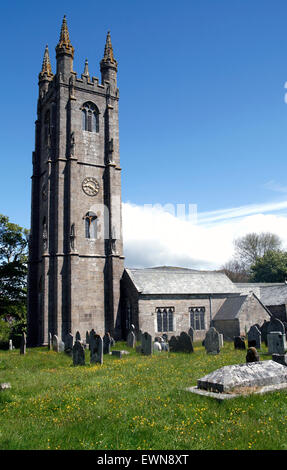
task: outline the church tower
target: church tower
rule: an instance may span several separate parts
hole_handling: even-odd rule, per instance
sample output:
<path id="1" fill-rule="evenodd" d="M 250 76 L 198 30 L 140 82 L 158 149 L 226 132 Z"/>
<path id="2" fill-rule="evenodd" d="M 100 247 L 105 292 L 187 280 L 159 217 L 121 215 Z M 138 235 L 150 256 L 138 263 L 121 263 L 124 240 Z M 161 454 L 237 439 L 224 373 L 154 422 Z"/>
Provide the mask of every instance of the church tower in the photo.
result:
<path id="1" fill-rule="evenodd" d="M 80 79 L 73 69 L 74 49 L 70 40 L 66 17 L 64 17 L 56 50 L 57 73 L 52 73 L 48 47 L 46 46 L 42 67 L 39 77 L 39 91 L 33 160 L 31 215 L 31 228 L 29 246 L 28 303 L 28 342 L 30 346 L 47 344 L 49 332 L 64 340 L 67 333 L 80 332 L 82 337 L 92 328 L 101 335 L 108 331 L 113 335 L 120 335 L 119 320 L 120 281 L 124 267 L 121 212 L 121 172 L 119 156 L 119 134 L 118 111 L 119 92 L 117 86 L 117 62 L 114 57 L 110 34 L 108 31 L 103 58 L 100 63 L 101 81 L 90 75 L 87 59 Z"/>

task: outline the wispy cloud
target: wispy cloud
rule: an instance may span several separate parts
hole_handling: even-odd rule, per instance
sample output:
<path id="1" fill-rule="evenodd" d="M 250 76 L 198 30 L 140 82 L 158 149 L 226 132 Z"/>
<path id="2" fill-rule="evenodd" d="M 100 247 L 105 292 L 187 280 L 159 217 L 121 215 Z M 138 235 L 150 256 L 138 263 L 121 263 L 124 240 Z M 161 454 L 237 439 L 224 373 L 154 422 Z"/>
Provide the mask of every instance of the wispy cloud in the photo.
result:
<path id="1" fill-rule="evenodd" d="M 184 266 L 199 269 L 217 269 L 233 256 L 233 240 L 250 232 L 271 232 L 277 234 L 287 247 L 287 216 L 278 211 L 287 208 L 287 201 L 261 204 L 254 204 L 233 208 L 201 213 L 198 214 L 198 223 L 174 215 L 158 207 L 146 207 L 127 203 L 123 203 L 123 224 L 124 252 L 126 259 L 126 266 L 135 267 L 140 267 L 160 265 L 171 265 Z"/>
<path id="2" fill-rule="evenodd" d="M 281 185 L 281 184 L 274 181 L 275 180 L 271 180 L 264 184 L 264 186 L 265 188 L 275 192 L 277 192 L 286 194 L 287 192 L 287 186 Z"/>

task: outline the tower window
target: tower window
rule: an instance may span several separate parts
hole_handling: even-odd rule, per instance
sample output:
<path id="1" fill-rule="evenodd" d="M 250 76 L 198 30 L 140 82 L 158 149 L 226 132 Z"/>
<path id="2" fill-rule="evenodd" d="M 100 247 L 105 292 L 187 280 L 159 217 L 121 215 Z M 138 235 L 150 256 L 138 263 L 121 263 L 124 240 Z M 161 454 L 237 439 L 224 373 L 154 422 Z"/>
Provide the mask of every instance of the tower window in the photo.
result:
<path id="1" fill-rule="evenodd" d="M 195 330 L 204 330 L 205 328 L 205 308 L 203 307 L 192 307 L 189 309 L 190 313 L 190 326 Z"/>
<path id="2" fill-rule="evenodd" d="M 99 113 L 98 109 L 95 104 L 91 103 L 92 102 L 88 102 L 83 105 L 82 110 L 82 129 L 89 132 L 94 132 L 98 133 L 99 131 Z"/>
<path id="3" fill-rule="evenodd" d="M 173 323 L 174 307 L 167 307 L 163 308 L 158 308 L 156 309 L 157 317 L 157 331 L 160 332 L 164 332 L 173 331 Z"/>
<path id="4" fill-rule="evenodd" d="M 97 216 L 92 212 L 88 212 L 85 217 L 85 237 L 91 239 L 96 239 L 97 237 Z"/>

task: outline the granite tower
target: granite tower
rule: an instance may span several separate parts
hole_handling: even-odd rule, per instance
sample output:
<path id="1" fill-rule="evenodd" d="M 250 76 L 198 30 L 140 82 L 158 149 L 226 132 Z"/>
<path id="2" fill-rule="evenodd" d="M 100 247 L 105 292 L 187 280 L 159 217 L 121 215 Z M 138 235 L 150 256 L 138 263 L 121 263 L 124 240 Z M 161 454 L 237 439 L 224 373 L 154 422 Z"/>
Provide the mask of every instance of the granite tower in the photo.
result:
<path id="1" fill-rule="evenodd" d="M 64 17 L 56 50 L 56 74 L 52 73 L 48 47 L 46 46 L 42 67 L 39 77 L 39 91 L 33 160 L 31 211 L 31 228 L 29 246 L 28 303 L 28 345 L 47 345 L 49 332 L 64 340 L 67 333 L 79 331 L 82 335 L 93 327 L 100 335 L 108 332 L 120 335 L 119 323 L 120 281 L 124 269 L 122 238 L 121 205 L 121 171 L 119 157 L 119 134 L 118 111 L 119 92 L 117 86 L 117 62 L 114 56 L 110 35 L 108 31 L 103 58 L 100 63 L 101 81 L 90 74 L 87 59 L 80 79 L 73 69 L 74 49 L 70 40 L 66 18 Z"/>

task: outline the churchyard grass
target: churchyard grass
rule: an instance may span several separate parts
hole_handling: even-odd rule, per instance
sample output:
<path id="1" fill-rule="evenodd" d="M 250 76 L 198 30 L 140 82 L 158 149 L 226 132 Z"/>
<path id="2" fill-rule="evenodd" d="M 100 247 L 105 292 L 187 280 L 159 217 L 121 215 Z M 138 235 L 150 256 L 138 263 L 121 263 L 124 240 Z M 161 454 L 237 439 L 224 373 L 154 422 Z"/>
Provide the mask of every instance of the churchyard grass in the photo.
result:
<path id="1" fill-rule="evenodd" d="M 72 358 L 64 353 L 58 353 L 42 348 L 27 349 L 26 355 L 20 355 L 18 350 L 0 352 L 0 383 L 9 382 L 12 388 L 0 392 L 0 449 L 98 449 L 125 450 L 138 449 L 142 450 L 257 449 L 287 449 L 287 391 L 279 391 L 262 395 L 253 395 L 220 402 L 211 398 L 199 396 L 186 391 L 186 387 L 196 385 L 197 379 L 214 370 L 225 365 L 245 362 L 246 351 L 234 350 L 233 343 L 225 343 L 219 355 L 207 355 L 201 343 L 194 343 L 194 354 L 159 352 L 150 356 L 141 356 L 123 343 L 117 343 L 113 349 L 126 349 L 131 353 L 121 359 L 105 355 L 103 365 L 89 365 L 89 351 L 86 351 L 86 366 L 72 366 Z M 264 344 L 260 353 L 260 360 L 271 359 Z"/>

